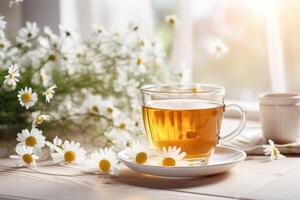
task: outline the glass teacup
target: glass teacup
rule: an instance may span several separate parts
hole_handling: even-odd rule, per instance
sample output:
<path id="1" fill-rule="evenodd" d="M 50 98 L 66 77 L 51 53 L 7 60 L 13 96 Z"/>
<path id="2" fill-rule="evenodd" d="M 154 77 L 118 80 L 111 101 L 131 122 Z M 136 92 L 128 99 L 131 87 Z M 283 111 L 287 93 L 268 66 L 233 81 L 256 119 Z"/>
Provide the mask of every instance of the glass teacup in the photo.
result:
<path id="1" fill-rule="evenodd" d="M 216 144 L 226 142 L 239 134 L 245 126 L 246 120 L 245 110 L 237 104 L 224 105 L 224 101 L 225 89 L 222 87 L 211 85 L 190 83 L 192 84 L 177 84 L 155 85 L 146 85 L 141 88 L 143 120 L 148 137 L 154 146 L 160 149 L 163 147 L 174 146 L 181 147 L 187 154 L 186 158 L 192 160 L 206 160 L 213 154 Z M 220 131 L 224 110 L 235 109 L 241 113 L 241 119 L 239 125 L 234 131 L 224 136 L 220 136 Z"/>

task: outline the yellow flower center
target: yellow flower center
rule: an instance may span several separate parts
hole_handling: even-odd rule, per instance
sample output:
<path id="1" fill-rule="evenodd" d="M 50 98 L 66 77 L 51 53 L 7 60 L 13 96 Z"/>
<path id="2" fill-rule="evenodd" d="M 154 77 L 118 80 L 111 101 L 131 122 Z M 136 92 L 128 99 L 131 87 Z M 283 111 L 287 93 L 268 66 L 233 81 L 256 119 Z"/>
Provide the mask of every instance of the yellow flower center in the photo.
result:
<path id="1" fill-rule="evenodd" d="M 26 138 L 25 143 L 27 146 L 34 147 L 36 144 L 37 142 L 35 138 L 36 137 L 30 136 Z"/>
<path id="2" fill-rule="evenodd" d="M 14 78 L 14 74 L 13 73 L 9 73 L 9 78 L 12 79 Z"/>
<path id="3" fill-rule="evenodd" d="M 97 27 L 96 30 L 96 32 L 101 33 L 103 32 L 103 29 L 99 27 Z"/>
<path id="4" fill-rule="evenodd" d="M 175 24 L 175 19 L 171 18 L 167 21 L 171 24 Z"/>
<path id="5" fill-rule="evenodd" d="M 223 49 L 219 46 L 217 46 L 216 49 L 217 52 L 221 52 L 222 50 Z"/>
<path id="6" fill-rule="evenodd" d="M 111 168 L 111 164 L 110 163 L 107 159 L 103 159 L 99 161 L 99 169 L 104 172 L 109 172 L 110 168 Z"/>
<path id="7" fill-rule="evenodd" d="M 277 158 L 279 154 L 279 152 L 277 148 L 275 146 L 273 149 L 274 156 Z"/>
<path id="8" fill-rule="evenodd" d="M 78 59 L 82 57 L 82 54 L 78 53 L 77 52 L 76 56 Z"/>
<path id="9" fill-rule="evenodd" d="M 137 65 L 141 65 L 142 64 L 142 60 L 139 56 L 137 59 Z"/>
<path id="10" fill-rule="evenodd" d="M 144 46 L 145 45 L 144 40 L 140 40 L 140 46 Z"/>
<path id="11" fill-rule="evenodd" d="M 28 103 L 32 100 L 32 96 L 29 92 L 25 92 L 21 97 L 21 99 L 24 103 Z"/>
<path id="12" fill-rule="evenodd" d="M 32 163 L 33 161 L 33 157 L 29 154 L 24 154 L 22 157 L 23 161 L 28 164 Z"/>
<path id="13" fill-rule="evenodd" d="M 74 161 L 76 159 L 76 155 L 74 151 L 67 151 L 66 153 L 65 151 L 64 157 L 65 161 L 70 163 Z"/>
<path id="14" fill-rule="evenodd" d="M 147 160 L 147 154 L 144 152 L 139 152 L 136 156 L 135 161 L 136 159 L 136 163 L 140 164 L 144 164 Z"/>
<path id="15" fill-rule="evenodd" d="M 171 157 L 167 157 L 163 159 L 162 164 L 164 166 L 175 166 L 176 165 L 176 161 L 172 158 Z"/>
<path id="16" fill-rule="evenodd" d="M 99 113 L 99 110 L 97 106 L 95 104 L 93 107 L 92 105 L 91 112 L 94 113 Z"/>
<path id="17" fill-rule="evenodd" d="M 113 112 L 113 108 L 109 107 L 108 106 L 107 111 L 108 113 L 112 113 Z"/>
<path id="18" fill-rule="evenodd" d="M 39 116 L 36 118 L 36 122 L 40 124 L 44 122 L 45 119 L 43 118 L 45 117 Z"/>
<path id="19" fill-rule="evenodd" d="M 124 123 L 122 123 L 118 126 L 122 129 L 125 129 L 126 128 L 126 124 Z"/>
<path id="20" fill-rule="evenodd" d="M 193 87 L 192 90 L 193 93 L 196 93 L 198 91 L 196 87 Z"/>
<path id="21" fill-rule="evenodd" d="M 55 54 L 50 54 L 49 56 L 49 60 L 54 61 L 52 62 L 56 61 L 57 58 Z"/>

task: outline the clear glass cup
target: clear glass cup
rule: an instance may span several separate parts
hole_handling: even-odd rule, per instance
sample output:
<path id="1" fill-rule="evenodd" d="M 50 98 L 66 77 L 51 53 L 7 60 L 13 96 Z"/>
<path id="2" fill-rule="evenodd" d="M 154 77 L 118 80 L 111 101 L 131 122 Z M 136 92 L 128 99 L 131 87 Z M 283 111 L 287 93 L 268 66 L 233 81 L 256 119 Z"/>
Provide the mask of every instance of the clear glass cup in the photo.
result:
<path id="1" fill-rule="evenodd" d="M 189 84 L 177 84 L 155 85 L 148 85 L 144 86 L 140 89 L 142 100 L 142 110 L 145 129 L 150 140 L 155 147 L 159 148 L 171 146 L 177 146 L 187 153 L 187 159 L 194 160 L 194 159 L 207 160 L 212 154 L 217 144 L 226 142 L 238 135 L 244 129 L 246 121 L 246 115 L 244 110 L 241 106 L 234 104 L 224 105 L 224 101 L 225 91 L 224 87 L 204 84 L 191 83 Z M 220 130 L 224 112 L 230 109 L 235 109 L 240 113 L 241 117 L 240 121 L 236 129 L 230 133 L 220 137 Z"/>

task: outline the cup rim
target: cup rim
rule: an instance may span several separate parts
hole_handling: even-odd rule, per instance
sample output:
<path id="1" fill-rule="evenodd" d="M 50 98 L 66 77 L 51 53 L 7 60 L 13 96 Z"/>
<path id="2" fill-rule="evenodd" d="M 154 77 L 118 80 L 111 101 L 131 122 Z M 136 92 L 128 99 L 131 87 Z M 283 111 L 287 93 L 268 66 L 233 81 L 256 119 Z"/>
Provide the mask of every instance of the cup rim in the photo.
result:
<path id="1" fill-rule="evenodd" d="M 291 92 L 289 92 L 283 93 L 285 92 L 278 93 L 274 92 L 270 92 L 268 93 L 264 93 L 260 94 L 260 98 L 294 98 L 292 99 L 296 98 L 300 98 L 300 94 L 295 93 Z"/>
<path id="2" fill-rule="evenodd" d="M 300 94 L 291 92 L 285 92 L 287 93 L 281 92 L 282 93 L 278 92 L 279 93 L 273 92 L 268 92 L 270 93 L 266 93 L 260 94 L 259 98 L 260 100 L 260 104 L 271 105 L 289 105 L 296 104 L 300 103 Z"/>
<path id="3" fill-rule="evenodd" d="M 212 84 L 194 83 L 166 83 L 162 84 L 148 84 L 141 87 L 140 90 L 141 93 L 150 93 L 169 94 L 200 94 L 204 93 L 221 92 L 225 92 L 225 87 Z M 182 88 L 189 87 L 190 89 L 188 90 L 176 90 L 178 91 L 170 90 L 158 90 L 158 88 L 167 88 L 172 89 L 172 87 L 175 88 L 175 87 Z M 211 88 L 204 90 L 199 88 L 204 88 L 202 87 Z M 192 89 L 190 88 L 194 88 L 197 90 L 190 90 Z"/>

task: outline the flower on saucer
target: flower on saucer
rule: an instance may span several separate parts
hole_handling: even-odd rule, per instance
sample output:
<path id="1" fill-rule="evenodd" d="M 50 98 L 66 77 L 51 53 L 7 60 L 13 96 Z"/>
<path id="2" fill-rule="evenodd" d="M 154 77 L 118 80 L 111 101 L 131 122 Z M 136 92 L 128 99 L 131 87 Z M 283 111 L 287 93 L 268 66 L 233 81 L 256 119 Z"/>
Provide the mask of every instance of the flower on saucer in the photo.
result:
<path id="1" fill-rule="evenodd" d="M 98 151 L 96 151 L 91 154 L 91 160 L 94 166 L 97 166 L 98 171 L 103 174 L 110 174 L 116 176 L 119 174 L 119 171 L 117 167 L 118 162 L 119 162 L 116 154 L 113 150 L 108 148 L 103 148 L 105 149 L 101 149 Z"/>
<path id="2" fill-rule="evenodd" d="M 181 166 L 186 164 L 186 160 L 185 162 L 183 159 L 186 155 L 186 153 L 185 152 L 181 152 L 181 148 L 179 147 L 178 149 L 176 146 L 170 147 L 172 146 L 167 147 L 169 148 L 163 147 L 162 156 L 160 163 L 163 166 L 171 167 L 174 166 Z"/>
<path id="3" fill-rule="evenodd" d="M 10 158 L 15 159 L 17 159 L 17 166 L 20 167 L 25 166 L 27 167 L 36 166 L 36 164 L 35 160 L 39 158 L 37 155 L 33 154 L 33 148 L 31 147 L 27 147 L 23 145 L 17 145 L 15 150 L 17 154 L 18 155 L 11 155 Z"/>
<path id="4" fill-rule="evenodd" d="M 50 103 L 50 102 L 53 97 L 55 93 L 55 89 L 58 87 L 54 84 L 54 85 L 48 88 L 43 94 L 46 98 L 46 102 L 49 103 Z"/>
<path id="5" fill-rule="evenodd" d="M 51 155 L 55 163 L 73 164 L 77 164 L 80 163 L 85 160 L 85 155 L 86 151 L 81 147 L 80 148 L 80 143 L 75 143 L 74 141 L 68 142 L 70 141 L 66 141 L 62 144 L 62 148 L 60 148 L 56 146 L 54 148 L 56 152 L 53 152 Z"/>
<path id="6" fill-rule="evenodd" d="M 141 140 L 132 143 L 131 148 L 127 148 L 126 153 L 128 157 L 131 162 L 134 162 L 138 164 L 145 164 L 149 159 L 151 153 L 150 150 L 149 143 L 145 140 Z"/>
<path id="7" fill-rule="evenodd" d="M 17 98 L 18 96 L 19 100 L 21 105 L 27 109 L 28 109 L 33 106 L 34 106 L 38 99 L 37 94 L 31 91 L 33 90 L 30 88 L 25 87 L 25 89 L 21 89 L 21 91 L 19 91 Z"/>
<path id="8" fill-rule="evenodd" d="M 5 76 L 4 84 L 5 84 L 13 88 L 17 85 L 17 82 L 19 82 L 18 78 L 20 75 L 18 68 L 18 66 L 16 65 L 11 65 L 8 70 L 8 75 Z"/>
<path id="9" fill-rule="evenodd" d="M 20 146 L 24 145 L 26 147 L 30 147 L 36 150 L 40 149 L 45 146 L 45 136 L 42 135 L 42 131 L 36 128 L 32 128 L 30 132 L 28 129 L 21 130 L 23 131 L 22 132 L 17 134 L 17 141 L 21 143 L 17 144 Z"/>
<path id="10" fill-rule="evenodd" d="M 285 156 L 281 154 L 278 148 L 277 148 L 272 140 L 268 140 L 269 144 L 270 145 L 263 145 L 264 150 L 265 154 L 266 155 L 270 155 L 270 159 L 271 161 L 280 159 L 285 157 Z"/>
<path id="11" fill-rule="evenodd" d="M 43 114 L 33 113 L 33 121 L 32 126 L 35 127 L 38 125 L 42 124 L 43 122 L 48 121 L 50 120 L 50 116 L 45 114 Z"/>

